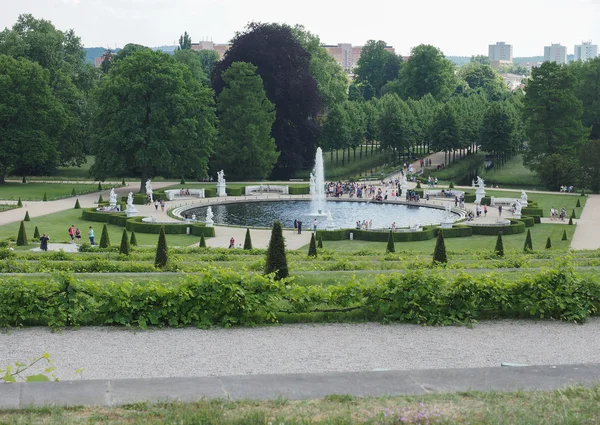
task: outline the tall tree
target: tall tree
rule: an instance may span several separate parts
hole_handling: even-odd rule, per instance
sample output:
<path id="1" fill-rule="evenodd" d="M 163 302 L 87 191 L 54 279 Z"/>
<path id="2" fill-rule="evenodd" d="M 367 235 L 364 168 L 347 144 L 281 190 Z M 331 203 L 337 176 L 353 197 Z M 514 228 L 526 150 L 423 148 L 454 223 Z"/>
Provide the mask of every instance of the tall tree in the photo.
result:
<path id="1" fill-rule="evenodd" d="M 175 60 L 185 65 L 191 72 L 194 78 L 206 86 L 210 85 L 208 74 L 205 73 L 204 68 L 199 52 L 194 51 L 190 49 L 180 50 L 175 51 L 173 56 Z"/>
<path id="2" fill-rule="evenodd" d="M 482 64 L 478 62 L 472 62 L 460 68 L 458 75 L 467 83 L 469 88 L 473 90 L 482 90 L 487 95 L 488 99 L 494 101 L 506 98 L 511 93 L 500 76 L 488 65 Z"/>
<path id="3" fill-rule="evenodd" d="M 448 164 L 448 159 L 447 154 L 460 146 L 460 130 L 454 110 L 450 104 L 446 103 L 443 107 L 439 109 L 435 117 L 432 129 L 431 144 L 432 149 L 436 151 L 441 151 L 445 152 L 445 164 Z"/>
<path id="4" fill-rule="evenodd" d="M 381 90 L 387 82 L 397 78 L 401 63 L 400 57 L 386 50 L 387 44 L 383 41 L 369 40 L 362 49 L 360 57 L 354 70 L 355 78 L 356 82 L 360 84 L 368 84 L 373 88 L 375 96 L 381 96 Z"/>
<path id="5" fill-rule="evenodd" d="M 348 147 L 353 149 L 354 160 L 356 160 L 356 149 L 361 146 L 361 153 L 362 151 L 362 146 L 365 138 L 366 126 L 367 125 L 365 112 L 359 103 L 347 101 L 343 104 L 348 117 L 348 131 L 349 135 L 348 142 Z M 349 159 L 349 153 L 348 155 L 348 161 Z"/>
<path id="6" fill-rule="evenodd" d="M 482 55 L 472 55 L 470 59 L 470 63 L 478 63 L 484 65 L 491 65 L 491 61 L 488 56 Z"/>
<path id="7" fill-rule="evenodd" d="M 402 152 L 408 151 L 414 142 L 416 130 L 413 114 L 407 104 L 394 94 L 387 94 L 380 100 L 379 131 L 381 147 L 394 153 L 392 157 L 395 161 L 397 154 L 398 158 Z"/>
<path id="8" fill-rule="evenodd" d="M 210 78 L 211 75 L 216 64 L 220 59 L 219 55 L 216 51 L 212 50 L 201 50 L 196 52 L 199 57 L 204 73 Z"/>
<path id="9" fill-rule="evenodd" d="M 481 134 L 481 148 L 486 151 L 491 153 L 496 156 L 496 162 L 501 163 L 503 157 L 512 154 L 519 148 L 521 140 L 519 138 L 518 130 L 517 115 L 512 106 L 506 102 L 491 102 L 485 111 Z"/>
<path id="10" fill-rule="evenodd" d="M 321 144 L 323 149 L 330 151 L 332 156 L 334 151 L 336 152 L 336 165 L 339 158 L 339 150 L 348 147 L 350 138 L 348 122 L 349 120 L 347 112 L 343 105 L 344 104 L 335 104 L 329 112 L 326 119 L 321 136 Z"/>
<path id="11" fill-rule="evenodd" d="M 256 67 L 251 64 L 243 62 L 234 62 L 222 75 L 225 86 L 219 95 L 217 101 L 217 106 L 219 121 L 219 138 L 215 148 L 214 160 L 217 169 L 226 168 L 231 178 L 244 179 L 252 178 L 263 179 L 270 174 L 277 160 L 279 154 L 276 150 L 275 142 L 270 133 L 275 119 L 275 107 L 267 98 L 263 86 L 263 82 L 260 76 L 256 75 Z"/>
<path id="12" fill-rule="evenodd" d="M 592 59 L 580 64 L 574 63 L 569 67 L 575 67 L 578 65 L 576 72 L 578 79 L 576 90 L 577 97 L 581 100 L 583 108 L 582 120 L 584 125 L 591 127 L 591 132 L 590 137 L 593 139 L 600 139 L 600 57 Z"/>
<path id="13" fill-rule="evenodd" d="M 140 192 L 146 180 L 156 175 L 205 176 L 209 157 L 216 134 L 215 125 L 214 102 L 210 89 L 203 87 L 192 75 L 188 68 L 176 62 L 172 56 L 164 53 L 143 49 L 132 53 L 124 59 L 117 61 L 94 95 L 95 107 L 94 123 L 96 136 L 94 143 L 96 158 L 92 171 L 97 178 L 104 178 L 109 175 L 131 173 L 141 178 Z"/>
<path id="14" fill-rule="evenodd" d="M 183 35 L 180 36 L 179 41 L 179 45 L 178 50 L 191 50 L 192 48 L 192 40 L 190 34 L 189 36 L 186 30 Z"/>
<path id="15" fill-rule="evenodd" d="M 276 169 L 272 173 L 280 177 L 290 176 L 297 170 L 312 165 L 319 126 L 316 119 L 321 103 L 317 84 L 310 72 L 310 55 L 293 35 L 289 26 L 276 24 L 250 23 L 245 32 L 237 34 L 232 41 L 231 47 L 220 62 L 215 66 L 212 77 L 213 87 L 217 96 L 225 86 L 221 75 L 234 62 L 249 62 L 257 67 L 257 74 L 261 76 L 268 99 L 276 106 L 276 119 L 271 132 L 280 153 Z"/>
<path id="16" fill-rule="evenodd" d="M 597 194 L 600 190 L 600 140 L 594 139 L 587 142 L 581 150 L 580 157 L 581 170 L 580 181 L 583 187 L 587 187 L 591 189 Z"/>

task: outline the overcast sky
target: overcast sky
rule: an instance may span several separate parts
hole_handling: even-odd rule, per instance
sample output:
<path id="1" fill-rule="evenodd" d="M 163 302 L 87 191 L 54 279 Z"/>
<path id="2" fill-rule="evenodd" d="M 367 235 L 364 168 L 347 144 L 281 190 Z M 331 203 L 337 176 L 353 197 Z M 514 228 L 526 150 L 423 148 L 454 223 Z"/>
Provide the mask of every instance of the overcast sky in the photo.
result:
<path id="1" fill-rule="evenodd" d="M 361 45 L 368 39 L 381 39 L 395 47 L 397 53 L 408 55 L 412 47 L 423 43 L 438 46 L 446 55 L 467 56 L 474 54 L 487 54 L 487 46 L 498 41 L 504 41 L 513 45 L 514 57 L 543 55 L 543 47 L 551 42 L 566 45 L 569 54 L 573 53 L 573 46 L 586 39 L 600 45 L 600 0 L 507 0 L 501 1 L 479 0 L 370 0 L 366 1 L 306 0 L 292 2 L 283 0 L 0 0 L 0 28 L 11 27 L 19 14 L 26 13 L 52 21 L 56 27 L 62 30 L 73 28 L 86 47 L 120 47 L 131 42 L 149 46 L 172 45 L 186 29 L 194 42 L 204 39 L 211 39 L 217 43 L 226 43 L 250 21 L 302 24 L 309 30 L 318 35 L 323 43 L 332 44 L 343 42 Z"/>

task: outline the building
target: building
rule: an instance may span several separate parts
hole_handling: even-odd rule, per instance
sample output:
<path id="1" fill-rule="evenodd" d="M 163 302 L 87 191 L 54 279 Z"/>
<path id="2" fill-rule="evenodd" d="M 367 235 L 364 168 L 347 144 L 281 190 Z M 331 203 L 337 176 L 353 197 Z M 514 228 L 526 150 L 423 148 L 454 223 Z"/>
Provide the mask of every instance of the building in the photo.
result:
<path id="1" fill-rule="evenodd" d="M 525 89 L 524 81 L 528 78 L 522 75 L 510 73 L 503 73 L 499 74 L 502 78 L 506 86 L 512 91 L 519 89 Z"/>
<path id="2" fill-rule="evenodd" d="M 230 48 L 230 44 L 216 44 L 211 41 L 201 41 L 198 43 L 192 43 L 192 50 L 196 51 L 207 50 L 211 50 L 216 51 L 219 55 L 219 59 L 222 60 L 225 53 Z"/>
<path id="3" fill-rule="evenodd" d="M 492 60 L 490 61 L 490 65 L 493 69 L 497 70 L 501 69 L 505 67 L 509 67 L 514 64 L 513 63 L 512 61 L 504 60 Z"/>
<path id="4" fill-rule="evenodd" d="M 512 62 L 513 58 L 513 46 L 504 42 L 498 42 L 494 45 L 489 45 L 489 57 L 490 61 L 507 61 Z"/>
<path id="5" fill-rule="evenodd" d="M 580 60 L 584 62 L 590 59 L 596 58 L 598 55 L 598 49 L 597 45 L 590 43 L 592 41 L 582 42 L 582 45 L 575 45 L 574 50 L 574 60 L 576 61 Z"/>
<path id="6" fill-rule="evenodd" d="M 544 61 L 550 62 L 554 62 L 558 64 L 567 64 L 567 54 L 566 47 L 559 44 L 551 44 L 551 46 L 544 46 Z"/>
<path id="7" fill-rule="evenodd" d="M 356 66 L 362 52 L 363 46 L 353 46 L 349 43 L 340 43 L 336 45 L 322 45 L 323 48 L 332 56 L 345 72 L 351 73 Z M 386 46 L 385 50 L 391 53 L 395 54 L 395 49 L 391 46 Z"/>

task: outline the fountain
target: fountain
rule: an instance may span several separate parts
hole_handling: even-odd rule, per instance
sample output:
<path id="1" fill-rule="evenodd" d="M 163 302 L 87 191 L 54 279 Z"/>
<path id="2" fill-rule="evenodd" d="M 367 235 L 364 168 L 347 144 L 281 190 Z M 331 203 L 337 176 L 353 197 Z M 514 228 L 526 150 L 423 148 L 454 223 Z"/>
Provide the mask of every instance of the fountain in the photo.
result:
<path id="1" fill-rule="evenodd" d="M 322 149 L 318 147 L 316 153 L 314 170 L 311 174 L 311 212 L 310 216 L 323 217 L 327 215 L 325 207 L 326 203 L 323 157 Z"/>

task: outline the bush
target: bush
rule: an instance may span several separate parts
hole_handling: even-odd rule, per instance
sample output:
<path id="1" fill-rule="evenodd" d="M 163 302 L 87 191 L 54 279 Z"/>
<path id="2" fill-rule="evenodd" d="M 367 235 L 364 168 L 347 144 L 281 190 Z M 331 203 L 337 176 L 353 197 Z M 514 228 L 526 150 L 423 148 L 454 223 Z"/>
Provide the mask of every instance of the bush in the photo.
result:
<path id="1" fill-rule="evenodd" d="M 76 188 L 72 188 L 71 196 L 73 197 L 77 195 L 75 189 Z"/>
<path id="2" fill-rule="evenodd" d="M 157 246 L 155 260 L 155 268 L 163 268 L 167 265 L 168 261 L 168 248 L 166 240 L 165 229 L 161 226 Z"/>
<path id="3" fill-rule="evenodd" d="M 77 199 L 75 204 L 74 209 L 81 209 L 80 202 L 79 204 L 79 199 Z"/>
<path id="4" fill-rule="evenodd" d="M 498 231 L 502 231 L 504 235 L 510 235 L 515 234 L 524 233 L 526 228 L 525 223 L 519 220 L 513 219 L 509 219 L 511 224 L 507 226 L 497 225 L 499 226 L 471 226 L 473 235 L 486 235 L 490 236 L 497 235 Z"/>
<path id="5" fill-rule="evenodd" d="M 43 202 L 47 202 L 48 200 L 47 193 L 45 192 L 44 191 Z"/>
<path id="6" fill-rule="evenodd" d="M 564 241 L 568 240 L 566 230 L 563 230 L 563 231 L 562 239 L 560 239 Z"/>
<path id="7" fill-rule="evenodd" d="M 532 241 L 530 230 L 528 228 L 524 246 L 524 250 L 523 248 L 524 253 L 529 253 L 533 252 Z"/>
<path id="8" fill-rule="evenodd" d="M 449 188 L 452 189 L 455 187 L 453 181 L 451 181 L 449 185 Z"/>
<path id="9" fill-rule="evenodd" d="M 212 198 L 217 196 L 217 193 L 216 188 L 205 188 L 205 197 L 208 198 Z"/>
<path id="10" fill-rule="evenodd" d="M 40 236 L 41 236 L 39 232 L 37 225 L 34 230 L 34 233 L 33 238 L 37 240 L 39 240 Z"/>
<path id="11" fill-rule="evenodd" d="M 545 249 L 551 249 L 552 246 L 550 237 L 548 237 L 546 243 Z"/>
<path id="12" fill-rule="evenodd" d="M 421 183 L 418 179 L 416 186 L 416 189 L 421 189 L 422 187 L 421 188 Z"/>
<path id="13" fill-rule="evenodd" d="M 586 196 L 585 191 L 586 190 L 582 189 L 580 195 L 581 196 Z"/>
<path id="14" fill-rule="evenodd" d="M 576 215 L 574 208 L 570 217 L 570 218 L 575 219 L 577 218 Z"/>
<path id="15" fill-rule="evenodd" d="M 26 184 L 27 182 L 26 178 L 24 175 L 22 178 L 22 184 Z"/>
<path id="16" fill-rule="evenodd" d="M 251 250 L 252 248 L 252 242 L 250 232 L 248 227 L 245 236 L 245 238 L 243 248 L 245 250 Z"/>
<path id="17" fill-rule="evenodd" d="M 17 205 L 17 207 L 22 207 L 23 205 L 21 198 L 19 197 Z"/>
<path id="18" fill-rule="evenodd" d="M 102 191 L 103 189 L 100 181 L 98 184 L 97 191 Z"/>
<path id="19" fill-rule="evenodd" d="M 104 223 L 99 246 L 101 248 L 108 248 L 110 245 L 110 240 L 108 232 L 108 229 L 106 223 L 105 225 Z"/>
<path id="20" fill-rule="evenodd" d="M 504 250 L 502 236 L 502 231 L 498 232 L 498 235 L 494 251 L 496 256 L 501 257 L 505 256 L 504 255 Z"/>
<path id="21" fill-rule="evenodd" d="M 521 210 L 522 215 L 531 216 L 538 216 L 543 217 L 543 210 L 540 208 L 534 208 L 526 207 Z"/>
<path id="22" fill-rule="evenodd" d="M 438 233 L 436 244 L 433 256 L 433 264 L 443 264 L 447 263 L 447 256 L 444 238 L 444 232 L 440 229 Z"/>
<path id="23" fill-rule="evenodd" d="M 126 186 L 126 183 L 123 177 L 122 179 L 121 186 Z"/>
<path id="24" fill-rule="evenodd" d="M 317 247 L 321 249 L 323 248 L 323 240 L 321 235 L 319 235 L 318 238 L 318 242 Z"/>
<path id="25" fill-rule="evenodd" d="M 123 229 L 122 237 L 120 246 L 119 253 L 125 255 L 129 255 L 131 251 L 128 235 L 126 229 Z"/>
<path id="26" fill-rule="evenodd" d="M 570 218 L 569 219 L 568 225 L 573 225 L 573 220 L 574 219 Z"/>
<path id="27" fill-rule="evenodd" d="M 463 225 L 455 225 L 451 228 L 443 229 L 445 239 L 448 238 L 469 237 L 473 235 L 473 231 L 471 226 Z M 435 236 L 437 236 L 438 229 L 435 230 Z"/>
<path id="28" fill-rule="evenodd" d="M 245 194 L 245 187 L 232 188 L 226 187 L 226 192 L 228 196 L 241 196 Z"/>
<path id="29" fill-rule="evenodd" d="M 393 253 L 395 252 L 394 239 L 392 231 L 390 231 L 388 237 L 388 239 L 386 249 L 386 253 Z"/>
<path id="30" fill-rule="evenodd" d="M 308 186 L 290 185 L 289 188 L 289 194 L 292 195 L 300 195 L 309 194 L 310 192 L 310 187 Z"/>
<path id="31" fill-rule="evenodd" d="M 202 248 L 206 248 L 206 244 L 205 239 L 203 233 L 200 238 L 199 247 Z"/>
<path id="32" fill-rule="evenodd" d="M 316 258 L 317 256 L 317 250 L 315 238 L 314 233 L 314 231 L 311 235 L 311 239 L 310 241 L 308 253 L 308 257 L 311 257 Z"/>
<path id="33" fill-rule="evenodd" d="M 130 242 L 130 246 L 136 246 L 138 245 L 137 240 L 135 233 L 136 232 L 131 232 Z"/>
<path id="34" fill-rule="evenodd" d="M 103 203 L 104 201 L 102 195 L 103 194 L 100 194 L 98 199 L 97 204 Z"/>
<path id="35" fill-rule="evenodd" d="M 581 207 L 580 201 L 581 200 L 577 199 L 576 207 Z"/>
<path id="36" fill-rule="evenodd" d="M 31 221 L 30 216 L 28 212 L 27 210 L 23 221 Z"/>
<path id="37" fill-rule="evenodd" d="M 182 185 L 186 184 L 184 177 L 183 176 L 180 180 L 180 184 Z"/>
<path id="38" fill-rule="evenodd" d="M 28 241 L 26 233 L 25 225 L 24 221 L 21 221 L 18 233 L 17 240 L 16 239 L 17 246 L 27 246 L 28 244 L 27 240 Z"/>
<path id="39" fill-rule="evenodd" d="M 275 280 L 280 280 L 288 276 L 289 274 L 285 249 L 285 245 L 282 233 L 282 227 L 280 221 L 275 221 L 273 227 L 269 244 L 267 251 L 266 266 L 265 270 L 266 274 L 275 273 L 274 276 Z"/>
<path id="40" fill-rule="evenodd" d="M 519 219 L 517 219 L 525 224 L 525 227 L 533 227 L 535 223 L 535 222 L 533 217 L 523 216 Z"/>

